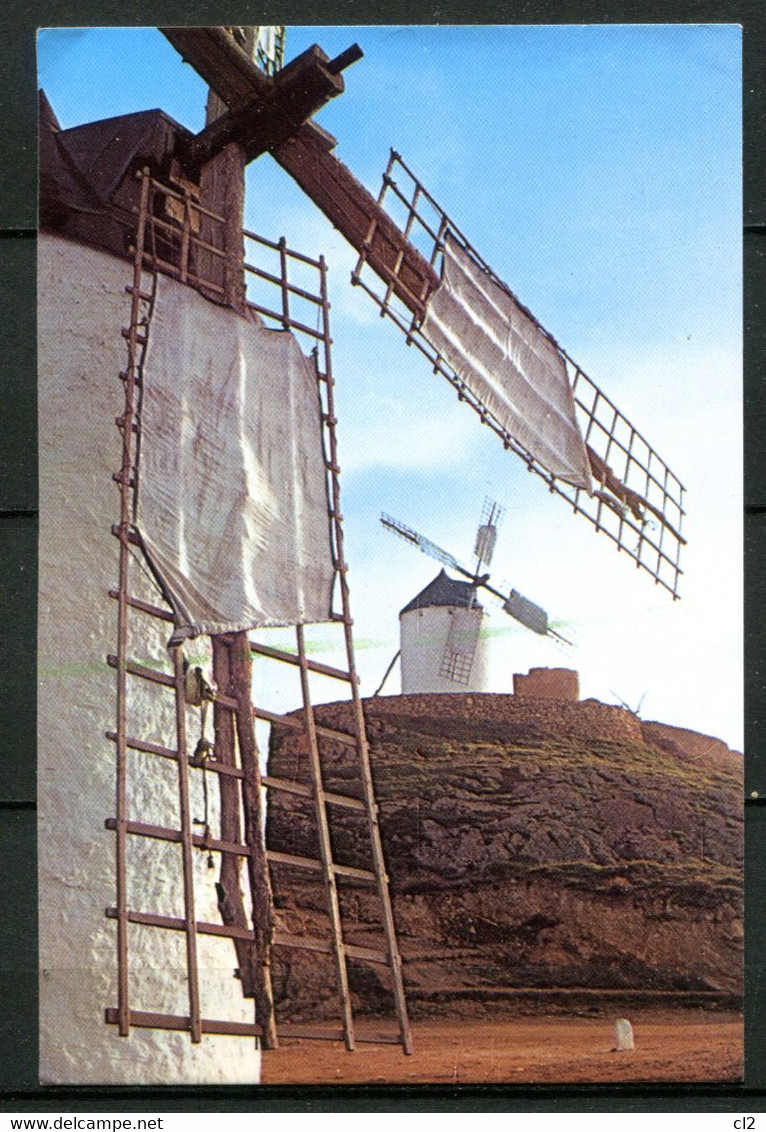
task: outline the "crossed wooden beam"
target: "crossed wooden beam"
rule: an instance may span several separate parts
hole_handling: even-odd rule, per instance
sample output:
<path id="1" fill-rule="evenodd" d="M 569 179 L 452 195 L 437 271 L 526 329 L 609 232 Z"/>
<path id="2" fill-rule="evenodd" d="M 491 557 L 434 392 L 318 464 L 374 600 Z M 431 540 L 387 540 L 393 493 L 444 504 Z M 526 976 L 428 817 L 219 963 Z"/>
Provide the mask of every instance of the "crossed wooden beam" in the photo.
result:
<path id="1" fill-rule="evenodd" d="M 310 119 L 315 112 L 345 89 L 341 71 L 363 56 L 357 44 L 332 60 L 315 44 L 272 78 L 262 72 L 223 27 L 205 28 L 161 28 L 162 33 L 228 107 L 227 112 L 196 135 L 180 143 L 178 157 L 188 169 L 197 170 L 233 140 L 242 145 L 248 162 L 268 151 L 355 248 L 365 254 L 370 267 L 386 281 L 414 314 L 421 314 L 424 302 L 439 283 L 435 272 L 376 201 L 333 152 L 337 140 Z"/>

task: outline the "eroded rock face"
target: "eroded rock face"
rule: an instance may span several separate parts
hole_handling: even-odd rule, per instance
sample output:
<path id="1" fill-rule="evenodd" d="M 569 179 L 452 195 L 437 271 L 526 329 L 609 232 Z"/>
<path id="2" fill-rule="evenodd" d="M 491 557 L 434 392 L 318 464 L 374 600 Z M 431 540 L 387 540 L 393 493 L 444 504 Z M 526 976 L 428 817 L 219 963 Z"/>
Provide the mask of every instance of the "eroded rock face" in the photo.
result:
<path id="1" fill-rule="evenodd" d="M 365 702 L 373 768 L 406 984 L 413 1011 L 480 1011 L 515 988 L 535 988 L 541 996 L 570 988 L 737 996 L 742 986 L 742 759 L 718 741 L 658 724 L 643 724 L 629 712 L 592 701 L 577 703 L 475 694 L 386 697 Z M 317 1015 L 334 1010 L 331 967 L 317 955 L 278 954 L 276 986 L 283 1016 Z M 275 890 L 280 919 L 287 928 L 329 937 L 322 885 L 278 869 Z M 311 806 L 295 795 L 272 798 L 267 829 L 269 843 L 299 854 L 318 855 Z M 341 891 L 349 942 L 380 946 L 376 896 L 346 881 Z M 335 859 L 359 867 L 371 867 L 365 828 L 354 813 L 331 810 Z M 272 774 L 309 781 L 302 737 L 282 734 L 273 742 L 268 769 Z M 347 747 L 324 742 L 325 788 L 360 796 Z M 351 980 L 358 1006 L 371 1010 L 384 1007 L 385 970 L 353 964 Z M 340 703 L 316 708 L 319 723 L 350 730 L 349 709 Z"/>

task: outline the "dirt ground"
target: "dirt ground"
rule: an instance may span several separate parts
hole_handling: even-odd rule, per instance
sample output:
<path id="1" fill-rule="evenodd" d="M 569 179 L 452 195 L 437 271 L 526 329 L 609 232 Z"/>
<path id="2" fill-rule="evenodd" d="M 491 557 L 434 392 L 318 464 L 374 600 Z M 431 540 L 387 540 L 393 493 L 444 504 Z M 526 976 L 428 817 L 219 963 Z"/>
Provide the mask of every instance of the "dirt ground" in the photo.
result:
<path id="1" fill-rule="evenodd" d="M 698 1082 L 738 1081 L 743 1072 L 743 1024 L 740 1015 L 667 1009 L 634 1011 L 630 1015 L 635 1037 L 634 1051 L 615 1052 L 614 1017 L 605 1015 L 590 1019 L 544 1016 L 480 1022 L 457 1020 L 452 1024 L 442 1021 L 424 1021 L 413 1024 L 413 1055 L 404 1055 L 398 1047 L 361 1044 L 351 1053 L 339 1042 L 284 1040 L 280 1049 L 262 1054 L 262 1084 L 449 1083 Z"/>

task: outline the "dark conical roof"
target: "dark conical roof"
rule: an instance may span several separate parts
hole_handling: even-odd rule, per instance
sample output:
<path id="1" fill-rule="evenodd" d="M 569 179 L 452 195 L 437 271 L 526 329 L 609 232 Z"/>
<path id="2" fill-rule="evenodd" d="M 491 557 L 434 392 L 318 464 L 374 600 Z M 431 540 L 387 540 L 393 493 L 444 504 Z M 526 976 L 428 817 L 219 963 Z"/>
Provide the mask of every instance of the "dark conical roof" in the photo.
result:
<path id="1" fill-rule="evenodd" d="M 434 579 L 400 611 L 400 616 L 408 612 L 418 609 L 439 606 L 468 607 L 473 603 L 476 608 L 482 608 L 477 602 L 473 601 L 475 590 L 471 582 L 454 580 L 442 569 L 435 579 Z"/>
<path id="2" fill-rule="evenodd" d="M 54 230 L 73 239 L 122 255 L 126 252 L 129 235 L 134 227 L 139 188 L 131 173 L 132 169 L 148 166 L 155 175 L 166 175 L 172 161 L 178 136 L 188 136 L 188 131 L 159 110 L 144 111 L 62 129 L 44 92 L 40 92 L 40 145 L 39 149 L 40 223 L 43 229 Z"/>

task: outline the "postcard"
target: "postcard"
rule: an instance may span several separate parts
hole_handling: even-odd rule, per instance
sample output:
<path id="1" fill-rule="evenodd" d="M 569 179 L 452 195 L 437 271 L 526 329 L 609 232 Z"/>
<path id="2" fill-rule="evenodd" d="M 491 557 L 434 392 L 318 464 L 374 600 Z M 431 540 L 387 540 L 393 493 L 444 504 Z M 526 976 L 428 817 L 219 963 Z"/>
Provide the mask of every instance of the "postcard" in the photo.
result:
<path id="1" fill-rule="evenodd" d="M 226 1084 L 716 1082 L 740 1080 L 743 1064 L 741 29 L 729 24 L 53 28 L 40 32 L 39 432 L 40 439 L 39 725 L 40 1081 L 50 1084 Z"/>

